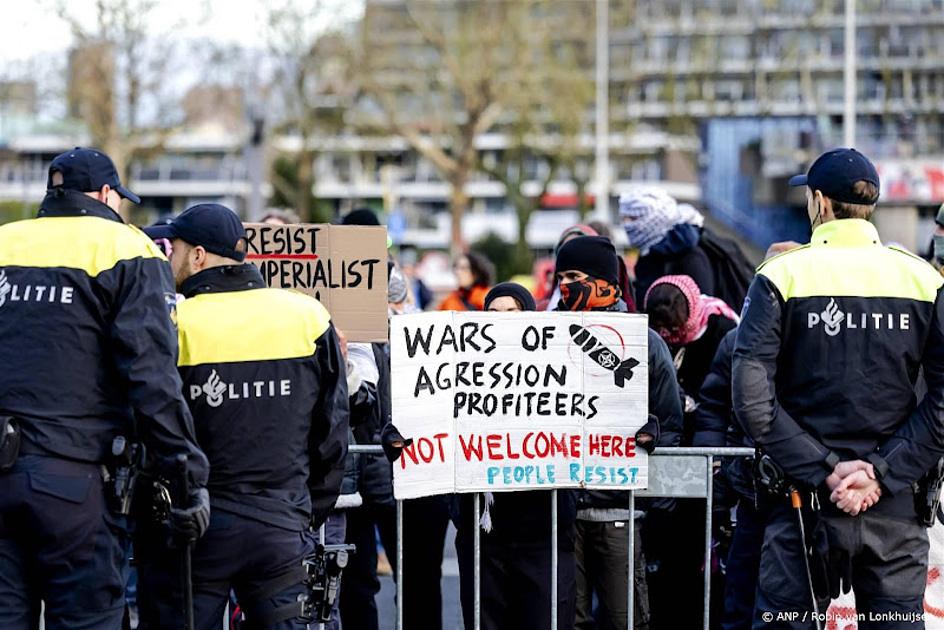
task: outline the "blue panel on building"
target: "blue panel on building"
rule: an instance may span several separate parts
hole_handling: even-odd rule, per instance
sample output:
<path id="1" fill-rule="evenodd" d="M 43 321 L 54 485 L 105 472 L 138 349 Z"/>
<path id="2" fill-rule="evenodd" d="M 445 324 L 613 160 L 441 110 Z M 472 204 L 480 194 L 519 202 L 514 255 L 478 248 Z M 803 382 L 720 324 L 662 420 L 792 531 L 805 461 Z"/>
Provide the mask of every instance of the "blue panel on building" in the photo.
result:
<path id="1" fill-rule="evenodd" d="M 703 200 L 711 215 L 759 247 L 765 248 L 772 242 L 788 240 L 807 241 L 810 233 L 809 223 L 802 208 L 787 204 L 786 199 L 763 203 L 756 201 L 755 189 L 760 183 L 760 164 L 749 164 L 754 167 L 746 170 L 744 160 L 753 146 L 759 159 L 758 146 L 762 151 L 781 149 L 788 153 L 791 144 L 799 145 L 803 137 L 815 137 L 815 121 L 809 118 L 725 118 L 708 120 L 703 124 L 702 131 L 706 160 L 701 175 Z M 771 147 L 771 138 L 787 138 L 791 141 L 785 147 Z"/>

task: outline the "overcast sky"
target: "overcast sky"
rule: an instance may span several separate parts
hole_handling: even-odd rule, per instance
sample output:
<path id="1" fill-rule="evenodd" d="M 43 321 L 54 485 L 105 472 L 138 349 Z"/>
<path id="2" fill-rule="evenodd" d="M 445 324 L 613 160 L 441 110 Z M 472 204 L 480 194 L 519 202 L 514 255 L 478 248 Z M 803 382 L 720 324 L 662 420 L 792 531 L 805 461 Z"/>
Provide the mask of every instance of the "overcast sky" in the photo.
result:
<path id="1" fill-rule="evenodd" d="M 186 38 L 205 38 L 219 43 L 240 44 L 250 47 L 261 47 L 265 46 L 264 7 L 276 3 L 271 0 L 160 0 L 159 6 L 154 12 L 153 33 L 164 33 L 176 27 L 183 18 L 187 23 L 182 31 L 176 32 Z M 4 10 L 0 25 L 0 64 L 7 64 L 28 59 L 40 54 L 67 50 L 72 39 L 68 26 L 55 15 L 55 0 L 3 0 Z M 95 16 L 95 0 L 71 0 L 67 3 L 74 15 L 81 15 L 84 8 L 90 20 Z M 346 14 L 353 18 L 362 10 L 364 0 L 327 0 L 338 4 Z M 306 7 L 325 0 L 297 0 L 298 5 Z"/>

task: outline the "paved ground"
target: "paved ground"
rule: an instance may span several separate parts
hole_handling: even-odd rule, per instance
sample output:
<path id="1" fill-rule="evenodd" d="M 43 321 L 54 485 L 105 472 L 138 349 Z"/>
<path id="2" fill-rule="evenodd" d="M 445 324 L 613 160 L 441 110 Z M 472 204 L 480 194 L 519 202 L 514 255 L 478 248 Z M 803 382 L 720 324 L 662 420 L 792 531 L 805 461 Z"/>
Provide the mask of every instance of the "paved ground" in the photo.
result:
<path id="1" fill-rule="evenodd" d="M 458 565 L 454 546 L 455 530 L 450 523 L 447 537 L 443 567 L 442 591 L 443 601 L 443 630 L 462 630 L 462 624 L 459 595 Z M 395 596 L 396 588 L 393 580 L 388 576 L 381 578 L 382 589 L 376 598 L 380 616 L 380 630 L 395 630 L 396 619 Z"/>

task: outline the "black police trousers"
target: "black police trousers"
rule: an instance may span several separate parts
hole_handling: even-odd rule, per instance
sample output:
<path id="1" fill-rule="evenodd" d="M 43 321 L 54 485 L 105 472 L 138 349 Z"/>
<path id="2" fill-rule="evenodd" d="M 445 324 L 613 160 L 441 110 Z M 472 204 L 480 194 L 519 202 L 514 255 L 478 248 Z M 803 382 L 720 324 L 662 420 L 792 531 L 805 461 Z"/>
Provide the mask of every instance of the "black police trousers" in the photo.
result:
<path id="1" fill-rule="evenodd" d="M 726 566 L 724 597 L 724 611 L 721 626 L 723 630 L 749 630 L 752 624 L 761 554 L 764 538 L 767 512 L 766 508 L 756 509 L 752 499 L 741 496 L 737 508 L 737 521 L 727 559 Z"/>
<path id="2" fill-rule="evenodd" d="M 898 497 L 881 498 L 880 504 L 855 517 L 835 513 L 827 505 L 821 515 L 839 549 L 848 551 L 852 559 L 852 580 L 859 630 L 925 628 L 921 618 L 926 581 L 929 544 L 926 528 L 917 521 L 910 494 L 900 502 Z M 812 602 L 796 510 L 779 504 L 772 511 L 765 531 L 756 598 L 753 628 L 757 630 L 789 629 L 794 630 L 815 628 Z M 818 601 L 821 625 L 826 626 L 825 616 L 830 601 Z M 901 510 L 880 509 L 881 501 L 893 501 Z"/>
<path id="3" fill-rule="evenodd" d="M 129 528 L 126 518 L 112 516 L 106 507 L 101 467 L 38 455 L 22 454 L 10 472 L 0 473 L 0 628 L 7 630 L 29 630 L 37 627 L 41 602 L 45 603 L 44 620 L 46 630 L 117 630 L 121 628 L 125 604 L 124 592 L 128 572 Z"/>
<path id="4" fill-rule="evenodd" d="M 307 624 L 298 617 L 277 624 L 261 625 L 252 620 L 252 612 L 260 604 L 272 608 L 295 602 L 307 589 L 301 581 L 277 588 L 275 593 L 265 594 L 271 585 L 282 583 L 300 566 L 303 558 L 315 549 L 315 537 L 310 532 L 289 531 L 214 507 L 208 531 L 196 544 L 192 553 L 194 619 L 196 630 L 218 630 L 222 626 L 224 613 L 232 588 L 247 619 L 242 627 L 253 629 L 290 630 L 308 628 Z M 135 538 L 135 552 L 138 568 L 140 630 L 176 630 L 184 627 L 181 551 L 169 550 L 156 532 L 149 532 Z"/>

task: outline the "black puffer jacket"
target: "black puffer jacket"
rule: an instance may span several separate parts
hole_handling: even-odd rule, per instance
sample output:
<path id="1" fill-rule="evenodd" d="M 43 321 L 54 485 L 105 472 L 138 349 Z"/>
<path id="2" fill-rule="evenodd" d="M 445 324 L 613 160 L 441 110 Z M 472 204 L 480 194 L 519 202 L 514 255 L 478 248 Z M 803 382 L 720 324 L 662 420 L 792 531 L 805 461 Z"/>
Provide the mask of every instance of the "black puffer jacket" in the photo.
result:
<path id="1" fill-rule="evenodd" d="M 658 334 L 648 329 L 648 365 L 649 413 L 658 419 L 659 428 L 656 445 L 664 447 L 676 446 L 681 442 L 682 420 L 682 409 L 675 369 L 667 346 Z M 577 493 L 577 509 L 628 509 L 628 493 L 624 491 L 585 490 Z M 626 305 L 621 301 L 607 310 L 626 312 Z"/>
<path id="2" fill-rule="evenodd" d="M 731 372 L 733 353 L 737 336 L 736 327 L 727 333 L 719 346 L 709 372 L 705 378 L 699 394 L 700 404 L 695 416 L 695 431 L 693 441 L 693 446 L 714 447 L 749 447 L 753 448 L 754 444 L 735 420 L 732 401 Z M 722 459 L 722 471 L 729 486 L 745 499 L 753 500 L 754 493 L 750 457 L 735 457 Z"/>

